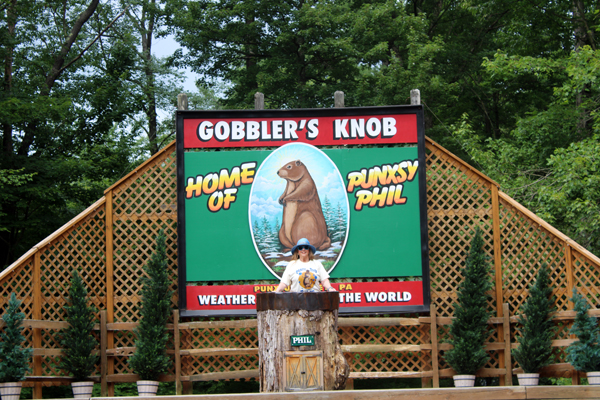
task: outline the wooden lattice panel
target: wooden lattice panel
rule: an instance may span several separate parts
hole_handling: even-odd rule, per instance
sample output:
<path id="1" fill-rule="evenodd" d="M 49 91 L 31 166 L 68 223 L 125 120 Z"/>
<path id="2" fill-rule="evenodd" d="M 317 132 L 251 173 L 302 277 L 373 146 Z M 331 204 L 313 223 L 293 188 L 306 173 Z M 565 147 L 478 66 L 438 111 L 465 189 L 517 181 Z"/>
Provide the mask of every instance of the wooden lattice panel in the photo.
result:
<path id="1" fill-rule="evenodd" d="M 10 273 L 0 284 L 0 308 L 3 314 L 12 293 L 15 293 L 16 297 L 21 301 L 20 311 L 24 313 L 26 319 L 33 319 L 33 261 L 34 257 L 32 256 L 25 262 L 13 269 Z"/>
<path id="2" fill-rule="evenodd" d="M 339 337 L 341 344 L 346 345 L 369 344 L 420 344 L 429 343 L 429 330 L 427 325 L 420 325 L 416 326 L 412 325 L 410 326 L 362 326 L 352 327 L 346 326 L 339 329 Z"/>
<path id="3" fill-rule="evenodd" d="M 460 163 L 441 149 L 433 146 L 428 146 L 427 165 L 429 255 L 432 302 L 436 305 L 439 316 L 451 316 L 453 312 L 453 304 L 456 299 L 456 290 L 460 282 L 460 269 L 464 264 L 475 228 L 479 226 L 483 231 L 487 250 L 492 261 L 493 251 L 491 213 L 491 186 L 489 182 Z"/>
<path id="4" fill-rule="evenodd" d="M 173 308 L 177 306 L 176 222 L 172 220 L 164 221 L 160 220 L 156 221 L 148 220 L 126 221 L 118 220 L 114 225 L 115 266 L 114 271 L 114 282 L 115 322 L 132 322 L 138 320 L 138 305 L 141 300 L 140 294 L 141 286 L 141 277 L 146 275 L 143 268 L 149 259 L 155 248 L 156 238 L 160 229 L 164 229 L 167 236 L 167 251 L 169 271 L 172 283 L 171 288 L 174 292 L 172 302 Z"/>
<path id="5" fill-rule="evenodd" d="M 428 370 L 431 370 L 431 358 L 429 352 L 374 352 L 372 353 L 345 353 L 344 355 L 350 366 L 350 371 L 355 372 L 374 372 L 387 371 L 410 372 L 418 372 L 422 371 L 423 365 L 429 365 Z"/>
<path id="6" fill-rule="evenodd" d="M 345 326 L 340 328 L 338 332 L 341 344 L 348 345 L 370 344 L 374 345 L 389 344 L 421 344 L 430 343 L 429 325 L 392 326 Z M 352 372 L 410 371 L 415 373 L 424 370 L 431 370 L 431 352 L 380 353 L 346 353 L 345 357 L 349 360 Z M 376 369 L 386 365 L 393 365 L 395 369 Z"/>
<path id="7" fill-rule="evenodd" d="M 116 217 L 125 217 L 130 218 L 134 215 L 153 219 L 157 219 L 166 214 L 171 215 L 171 219 L 176 219 L 176 168 L 175 145 L 174 143 L 150 160 L 124 181 L 120 182 L 113 190 L 113 212 Z"/>
<path id="8" fill-rule="evenodd" d="M 587 298 L 592 308 L 600 308 L 600 271 L 598 266 L 590 261 L 587 257 L 577 250 L 573 250 L 572 253 L 574 268 L 574 285 L 579 293 Z M 572 293 L 569 293 L 569 297 L 572 297 Z"/>
<path id="9" fill-rule="evenodd" d="M 73 227 L 48 244 L 41 250 L 40 261 L 40 268 L 42 299 L 42 320 L 65 320 L 65 308 L 70 282 L 73 270 L 78 270 L 87 289 L 91 302 L 98 311 L 106 308 L 105 225 L 105 214 L 104 205 L 92 213 Z"/>
<path id="10" fill-rule="evenodd" d="M 502 259 L 503 293 L 504 301 L 510 303 L 511 313 L 518 314 L 521 307 L 527 298 L 529 289 L 534 282 L 542 260 L 547 263 L 551 272 L 551 279 L 558 310 L 563 311 L 568 309 L 568 300 L 565 257 L 564 244 L 555 236 L 520 212 L 513 206 L 501 199 L 500 206 L 500 223 L 502 246 Z"/>
<path id="11" fill-rule="evenodd" d="M 191 331 L 189 335 L 186 335 L 181 344 L 181 349 L 216 348 L 258 348 L 258 336 L 255 328 L 217 328 L 215 329 L 196 329 Z"/>
<path id="12" fill-rule="evenodd" d="M 187 356 L 183 357 L 183 362 L 186 367 L 185 373 L 188 373 L 192 375 L 208 373 L 228 372 L 259 369 L 258 355 L 247 354 L 249 355 L 239 354 L 237 355 L 230 355 L 198 357 Z"/>
<path id="13" fill-rule="evenodd" d="M 218 348 L 255 349 L 258 347 L 258 336 L 255 328 L 212 328 L 210 329 L 196 329 L 184 331 L 181 336 L 180 343 L 181 349 Z M 225 371 L 229 371 L 249 369 L 258 369 L 258 357 L 255 355 L 244 355 L 243 357 L 237 356 L 213 356 L 209 357 L 191 356 L 182 357 L 182 374 L 187 375 L 193 375 L 201 373 Z"/>
<path id="14" fill-rule="evenodd" d="M 174 146 L 172 145 L 126 180 L 113 188 L 113 234 L 114 256 L 114 322 L 135 322 L 138 317 L 139 294 L 141 287 L 139 278 L 144 275 L 143 268 L 154 250 L 156 236 L 160 229 L 164 229 L 167 237 L 167 252 L 172 280 L 173 300 L 173 307 L 177 307 L 177 253 L 176 172 Z"/>

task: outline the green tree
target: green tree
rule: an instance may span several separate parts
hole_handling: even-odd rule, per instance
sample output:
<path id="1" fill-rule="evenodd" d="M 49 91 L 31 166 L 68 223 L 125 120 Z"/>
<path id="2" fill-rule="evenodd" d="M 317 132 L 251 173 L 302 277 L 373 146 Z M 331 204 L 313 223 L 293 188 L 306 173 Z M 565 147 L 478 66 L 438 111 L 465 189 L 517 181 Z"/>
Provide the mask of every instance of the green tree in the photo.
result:
<path id="1" fill-rule="evenodd" d="M 596 188 L 599 179 L 597 150 L 599 146 L 600 126 L 597 113 L 588 111 L 600 108 L 600 90 L 594 83 L 600 69 L 600 52 L 587 46 L 571 53 L 569 57 L 556 59 L 524 57 L 497 54 L 495 58 L 484 63 L 489 72 L 507 80 L 514 76 L 527 76 L 549 84 L 555 84 L 550 102 L 544 109 L 518 119 L 515 129 L 502 138 L 482 140 L 465 114 L 462 122 L 453 128 L 453 134 L 480 169 L 502 185 L 503 190 L 559 229 L 595 253 L 600 252 L 600 237 L 598 233 L 598 208 L 600 193 Z M 584 91 L 588 95 L 582 99 L 577 95 Z M 581 123 L 581 117 L 585 116 L 585 127 Z"/>
<path id="2" fill-rule="evenodd" d="M 171 310 L 171 299 L 173 292 L 170 288 L 170 282 L 168 270 L 168 260 L 166 252 L 166 237 L 164 231 L 161 229 L 156 239 L 156 247 L 144 269 L 146 276 L 140 278 L 142 285 L 141 294 L 142 298 L 139 325 L 135 330 L 136 340 L 136 351 L 129 360 L 129 364 L 135 373 L 139 375 L 142 380 L 157 380 L 160 374 L 168 371 L 171 365 L 170 359 L 166 353 L 166 347 L 168 340 L 168 335 L 166 326 Z"/>
<path id="3" fill-rule="evenodd" d="M 2 140 L 0 171 L 22 170 L 23 175 L 33 178 L 21 185 L 6 185 L 0 198 L 0 227 L 0 264 L 5 267 L 36 243 L 101 197 L 107 181 L 111 183 L 129 170 L 131 163 L 130 139 L 116 133 L 115 125 L 126 120 L 128 103 L 124 102 L 118 90 L 118 83 L 99 70 L 99 65 L 112 65 L 117 76 L 119 68 L 126 68 L 127 64 L 114 60 L 118 55 L 102 39 L 120 16 L 110 5 L 96 0 L 85 2 L 73 0 L 62 2 L 39 2 L 27 1 L 7 1 L 0 17 L 0 56 L 4 66 L 0 71 L 0 121 Z"/>
<path id="4" fill-rule="evenodd" d="M 589 316 L 588 311 L 590 307 L 585 298 L 573 288 L 573 298 L 571 299 L 574 303 L 574 309 L 576 312 L 575 320 L 571 329 L 570 333 L 577 336 L 578 340 L 571 344 L 567 349 L 567 355 L 566 360 L 578 371 L 588 372 L 600 370 L 600 329 L 598 325 L 597 319 Z"/>
<path id="5" fill-rule="evenodd" d="M 207 84 L 223 79 L 233 84 L 226 94 L 225 106 L 239 108 L 251 106 L 255 91 L 265 92 L 266 108 L 292 108 L 332 106 L 334 90 L 343 90 L 358 74 L 357 61 L 348 29 L 354 15 L 350 9 L 350 2 L 345 0 L 337 2 L 286 2 L 249 0 L 241 1 L 172 1 L 174 31 L 178 41 L 189 51 L 184 55 L 180 53 L 181 61 L 203 76 Z"/>
<path id="6" fill-rule="evenodd" d="M 22 381 L 29 370 L 29 363 L 31 359 L 32 349 L 22 347 L 25 339 L 22 333 L 23 329 L 22 322 L 25 316 L 19 309 L 21 304 L 14 293 L 12 293 L 8 302 L 8 306 L 3 317 L 5 326 L 0 336 L 0 382 L 18 382 Z"/>
<path id="7" fill-rule="evenodd" d="M 530 289 L 529 294 L 518 318 L 519 324 L 519 335 L 517 339 L 519 347 L 513 351 L 513 355 L 525 373 L 538 373 L 540 369 L 551 362 L 552 352 L 552 341 L 554 337 L 555 331 L 551 315 L 555 310 L 550 278 L 547 264 L 543 263 L 538 272 L 536 280 Z"/>
<path id="8" fill-rule="evenodd" d="M 166 16 L 164 9 L 164 1 L 150 0 L 121 1 L 121 7 L 126 10 L 125 16 L 113 29 L 115 41 L 129 53 L 133 67 L 120 79 L 123 83 L 122 89 L 127 93 L 129 100 L 138 104 L 137 112 L 131 115 L 129 130 L 145 138 L 143 146 L 150 155 L 157 153 L 162 147 L 174 138 L 175 129 L 174 121 L 170 116 L 161 118 L 159 110 L 171 114 L 175 111 L 177 94 L 182 92 L 182 75 L 172 67 L 167 59 L 153 56 L 154 42 L 164 34 Z"/>
<path id="9" fill-rule="evenodd" d="M 61 344 L 63 348 L 63 355 L 61 359 L 60 367 L 72 375 L 75 381 L 83 381 L 87 380 L 94 370 L 98 357 L 93 352 L 98 343 L 93 335 L 94 323 L 95 325 L 94 316 L 95 311 L 94 307 L 88 305 L 87 290 L 81 277 L 77 271 L 73 269 L 69 292 L 68 305 L 64 307 L 66 312 L 66 322 L 70 325 L 61 331 Z"/>
<path id="10" fill-rule="evenodd" d="M 444 358 L 458 374 L 475 374 L 477 370 L 483 367 L 489 359 L 484 347 L 484 343 L 488 335 L 488 327 L 487 322 L 491 315 L 488 306 L 489 297 L 487 292 L 493 288 L 490 279 L 490 270 L 489 259 L 484 249 L 484 244 L 481 231 L 478 227 L 471 242 L 469 254 L 464 267 L 461 272 L 463 279 L 458 287 L 457 301 L 454 305 L 454 316 L 450 329 L 450 342 L 454 347 L 445 353 Z"/>

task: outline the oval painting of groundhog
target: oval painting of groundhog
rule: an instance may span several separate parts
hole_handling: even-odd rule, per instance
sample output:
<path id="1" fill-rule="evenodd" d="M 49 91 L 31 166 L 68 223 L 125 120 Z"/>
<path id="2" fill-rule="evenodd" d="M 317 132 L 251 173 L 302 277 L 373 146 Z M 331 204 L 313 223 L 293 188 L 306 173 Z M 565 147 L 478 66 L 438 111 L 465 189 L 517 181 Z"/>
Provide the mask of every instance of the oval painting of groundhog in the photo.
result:
<path id="1" fill-rule="evenodd" d="M 346 242 L 349 226 L 349 205 L 342 177 L 337 167 L 327 155 L 315 147 L 304 143 L 294 143 L 285 145 L 272 152 L 259 167 L 251 189 L 249 209 L 249 215 L 251 234 L 258 254 L 263 263 L 276 277 L 280 278 L 292 256 L 290 250 L 300 238 L 307 238 L 316 249 L 315 259 L 320 261 L 330 274 L 340 259 Z"/>

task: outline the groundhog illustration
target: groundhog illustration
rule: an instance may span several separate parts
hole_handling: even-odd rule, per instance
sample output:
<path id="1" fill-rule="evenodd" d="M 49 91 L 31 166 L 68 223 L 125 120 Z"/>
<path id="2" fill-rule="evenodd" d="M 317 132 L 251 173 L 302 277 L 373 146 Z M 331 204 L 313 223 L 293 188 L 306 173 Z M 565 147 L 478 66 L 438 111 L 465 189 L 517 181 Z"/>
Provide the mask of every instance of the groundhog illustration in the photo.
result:
<path id="1" fill-rule="evenodd" d="M 282 223 L 279 233 L 279 240 L 285 248 L 289 249 L 295 245 L 300 238 L 307 238 L 313 246 L 322 251 L 330 247 L 331 241 L 327 234 L 327 228 L 316 186 L 305 165 L 299 159 L 286 164 L 277 172 L 278 176 L 287 181 L 286 189 L 279 199 L 279 203 L 284 205 Z"/>

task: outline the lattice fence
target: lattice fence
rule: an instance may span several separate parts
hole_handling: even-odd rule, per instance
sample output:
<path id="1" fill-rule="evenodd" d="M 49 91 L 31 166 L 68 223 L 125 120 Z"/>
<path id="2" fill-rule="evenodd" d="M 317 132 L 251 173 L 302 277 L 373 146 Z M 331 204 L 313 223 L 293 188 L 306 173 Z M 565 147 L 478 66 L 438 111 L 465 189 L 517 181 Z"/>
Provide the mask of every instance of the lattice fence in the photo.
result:
<path id="1" fill-rule="evenodd" d="M 429 233 L 431 297 L 439 320 L 433 336 L 428 315 L 415 316 L 408 323 L 370 319 L 355 326 L 340 324 L 340 338 L 355 377 L 386 376 L 414 376 L 423 378 L 451 376 L 452 372 L 444 362 L 445 341 L 461 271 L 476 226 L 483 230 L 486 249 L 495 268 L 489 274 L 496 284 L 490 295 L 490 305 L 498 318 L 508 318 L 501 305 L 507 303 L 511 316 L 518 312 L 541 263 L 546 262 L 551 267 L 558 311 L 565 312 L 573 308 L 569 300 L 573 287 L 586 296 L 596 308 L 600 308 L 599 259 L 544 222 L 500 191 L 495 183 L 432 141 L 427 140 L 428 223 Z M 155 238 L 160 229 L 165 229 L 174 293 L 172 305 L 177 308 L 177 229 L 175 144 L 173 143 L 105 192 L 104 197 L 58 231 L 32 249 L 0 275 L 0 305 L 3 310 L 11 292 L 24 302 L 22 308 L 29 320 L 62 321 L 71 271 L 75 268 L 80 270 L 97 310 L 106 310 L 107 325 L 124 324 L 123 328 L 107 330 L 107 375 L 101 377 L 110 395 L 112 382 L 136 379 L 126 361 L 135 339 L 130 325 L 137 320 L 141 270 L 152 252 Z M 258 367 L 256 327 L 247 321 L 182 322 L 172 346 L 181 352 L 172 359 L 180 362 L 178 376 L 175 367 L 167 379 L 180 381 L 204 379 L 235 379 L 255 376 Z M 49 352 L 37 351 L 32 364 L 33 375 L 48 377 L 47 381 L 28 382 L 34 385 L 34 398 L 41 398 L 42 384 L 53 384 L 63 373 L 56 367 L 57 355 L 51 351 L 59 347 L 57 326 L 42 328 L 35 324 L 25 330 L 27 346 Z M 486 376 L 509 376 L 505 364 L 504 329 L 510 327 L 510 341 L 514 342 L 515 320 L 495 322 L 490 330 L 489 347 L 490 361 L 486 367 Z M 557 339 L 568 339 L 569 317 L 557 319 Z M 373 348 L 368 346 L 396 346 L 400 344 L 408 346 L 400 349 Z M 556 347 L 560 362 L 564 362 L 564 347 Z M 557 376 L 573 374 L 570 369 L 555 370 Z M 438 342 L 440 347 L 432 358 L 432 352 Z"/>

